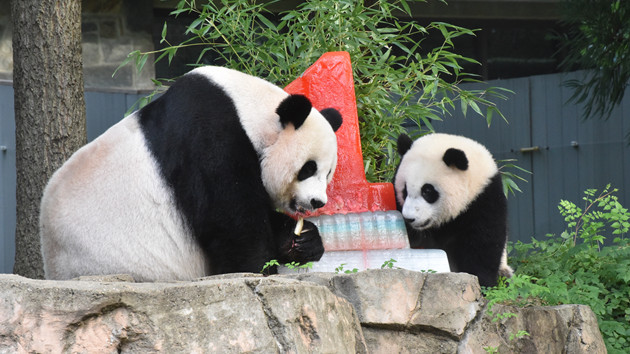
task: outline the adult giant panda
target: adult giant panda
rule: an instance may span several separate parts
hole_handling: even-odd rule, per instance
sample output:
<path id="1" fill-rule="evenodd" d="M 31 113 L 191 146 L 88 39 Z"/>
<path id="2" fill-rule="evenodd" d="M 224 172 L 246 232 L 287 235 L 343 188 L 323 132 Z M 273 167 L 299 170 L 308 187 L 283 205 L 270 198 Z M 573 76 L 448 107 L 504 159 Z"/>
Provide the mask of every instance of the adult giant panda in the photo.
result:
<path id="1" fill-rule="evenodd" d="M 510 277 L 513 271 L 507 264 L 507 201 L 502 189 L 501 177 L 493 157 L 484 146 L 473 140 L 460 136 L 436 133 L 423 136 L 415 141 L 403 134 L 398 139 L 398 152 L 402 156 L 394 180 L 397 205 L 405 220 L 412 248 L 440 248 L 447 253 L 451 270 L 457 272 L 466 272 L 477 276 L 482 286 L 496 286 L 498 275 Z"/>
<path id="2" fill-rule="evenodd" d="M 270 258 L 283 262 L 303 262 L 319 260 L 324 250 L 317 227 L 306 221 L 302 235 L 294 235 L 296 221 L 277 210 L 292 212 L 318 209 L 327 202 L 326 188 L 332 177 L 337 163 L 337 145 L 335 132 L 341 124 L 341 116 L 335 109 L 315 110 L 305 96 L 288 94 L 280 88 L 264 80 L 229 69 L 209 66 L 195 69 L 177 80 L 161 97 L 117 123 L 99 137 L 76 152 L 52 177 L 45 189 L 41 203 L 40 232 L 45 274 L 48 279 L 66 279 L 84 275 L 127 273 L 139 281 L 186 280 L 208 275 L 235 272 L 258 272 Z"/>

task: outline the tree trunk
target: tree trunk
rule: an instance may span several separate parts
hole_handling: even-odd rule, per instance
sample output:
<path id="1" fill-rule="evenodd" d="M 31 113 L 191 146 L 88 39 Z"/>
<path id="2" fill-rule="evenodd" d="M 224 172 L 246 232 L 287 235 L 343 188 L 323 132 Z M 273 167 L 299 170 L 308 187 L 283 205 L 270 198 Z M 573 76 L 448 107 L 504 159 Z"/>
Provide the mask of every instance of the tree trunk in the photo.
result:
<path id="1" fill-rule="evenodd" d="M 84 103 L 81 45 L 81 0 L 12 0 L 11 6 L 13 25 L 13 42 L 14 64 L 13 80 L 15 109 L 17 188 L 16 251 L 14 273 L 33 278 L 44 277 L 39 235 L 39 207 L 43 189 L 54 171 L 75 151 L 86 143 L 85 102 Z"/>

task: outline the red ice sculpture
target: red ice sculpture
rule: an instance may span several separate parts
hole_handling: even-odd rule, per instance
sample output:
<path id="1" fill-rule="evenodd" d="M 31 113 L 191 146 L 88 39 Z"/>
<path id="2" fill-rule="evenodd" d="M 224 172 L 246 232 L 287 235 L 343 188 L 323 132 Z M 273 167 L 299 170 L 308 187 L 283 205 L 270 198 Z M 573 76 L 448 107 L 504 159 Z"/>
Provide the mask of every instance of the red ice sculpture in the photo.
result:
<path id="1" fill-rule="evenodd" d="M 285 89 L 288 93 L 305 95 L 310 99 L 314 107 L 319 110 L 330 107 L 335 108 L 340 112 L 343 118 L 343 123 L 336 133 L 338 144 L 338 164 L 332 181 L 327 188 L 328 204 L 307 216 L 340 214 L 392 210 L 396 209 L 394 189 L 392 183 L 368 183 L 365 176 L 361 146 L 352 68 L 349 54 L 345 52 L 330 52 L 323 55 L 298 78 L 288 85 Z"/>

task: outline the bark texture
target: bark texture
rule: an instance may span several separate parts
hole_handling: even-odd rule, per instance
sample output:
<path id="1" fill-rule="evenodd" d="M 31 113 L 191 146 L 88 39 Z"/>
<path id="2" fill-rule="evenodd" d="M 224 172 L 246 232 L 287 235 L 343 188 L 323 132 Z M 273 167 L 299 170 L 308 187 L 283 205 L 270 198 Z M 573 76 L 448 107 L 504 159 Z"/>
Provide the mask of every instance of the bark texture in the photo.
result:
<path id="1" fill-rule="evenodd" d="M 13 26 L 14 76 L 13 80 L 15 107 L 17 185 L 16 197 L 17 207 L 15 273 L 32 278 L 44 278 L 38 227 L 39 206 L 43 190 L 52 173 L 75 151 L 86 142 L 85 104 L 84 100 L 81 46 L 81 0 L 15 0 L 10 3 Z"/>

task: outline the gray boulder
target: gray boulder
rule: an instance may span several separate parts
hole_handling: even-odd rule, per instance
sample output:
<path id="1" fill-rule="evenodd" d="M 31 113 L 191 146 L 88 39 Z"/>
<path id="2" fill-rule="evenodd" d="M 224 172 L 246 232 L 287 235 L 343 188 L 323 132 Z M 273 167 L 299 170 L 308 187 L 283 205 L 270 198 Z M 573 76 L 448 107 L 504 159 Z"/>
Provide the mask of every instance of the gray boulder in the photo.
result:
<path id="1" fill-rule="evenodd" d="M 198 352 L 235 353 L 239 352 L 280 353 L 292 352 L 357 353 L 367 352 L 358 320 L 350 304 L 325 288 L 311 283 L 279 278 L 265 278 L 253 275 L 219 279 L 208 278 L 193 282 L 169 283 L 139 283 L 96 281 L 53 281 L 33 280 L 13 275 L 0 275 L 0 352 L 38 352 L 43 353 L 78 352 L 105 353 Z"/>
<path id="2" fill-rule="evenodd" d="M 485 353 L 492 347 L 502 353 L 606 353 L 594 314 L 589 307 L 581 305 L 519 308 L 497 305 L 492 310 L 496 312 L 513 312 L 516 316 L 497 321 L 489 314 L 476 277 L 462 273 L 429 274 L 399 269 L 365 271 L 351 274 L 311 273 L 265 277 L 255 274 L 233 274 L 209 277 L 190 282 L 156 283 L 136 283 L 127 275 L 82 278 L 70 281 L 33 280 L 14 275 L 0 275 L 0 353 L 27 352 L 96 352 L 101 353 L 130 352 L 313 353 Z M 513 338 L 520 331 L 527 331 L 529 336 Z"/>

